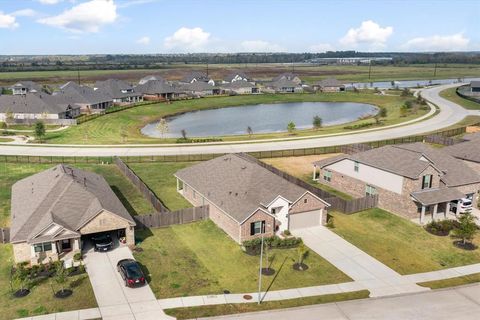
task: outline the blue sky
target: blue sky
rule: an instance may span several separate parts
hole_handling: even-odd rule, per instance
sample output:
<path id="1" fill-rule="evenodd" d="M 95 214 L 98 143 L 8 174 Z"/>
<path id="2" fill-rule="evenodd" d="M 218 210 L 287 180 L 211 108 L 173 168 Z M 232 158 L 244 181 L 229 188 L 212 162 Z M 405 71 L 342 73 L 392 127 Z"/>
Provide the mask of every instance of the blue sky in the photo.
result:
<path id="1" fill-rule="evenodd" d="M 459 51 L 480 50 L 480 1 L 459 0 L 415 1 L 372 1 L 352 0 L 348 1 L 280 0 L 168 0 L 0 0 L 0 54 L 84 54 L 107 53 L 163 53 L 186 52 L 273 52 L 277 51 L 296 52 L 322 52 L 326 50 L 391 51 Z"/>

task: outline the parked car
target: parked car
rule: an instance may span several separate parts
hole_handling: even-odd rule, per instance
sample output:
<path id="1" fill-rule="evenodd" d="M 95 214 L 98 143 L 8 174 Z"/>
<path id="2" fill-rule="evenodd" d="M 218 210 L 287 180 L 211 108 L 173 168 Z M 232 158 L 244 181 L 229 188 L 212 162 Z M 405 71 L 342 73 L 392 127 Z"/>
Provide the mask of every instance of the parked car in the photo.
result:
<path id="1" fill-rule="evenodd" d="M 100 234 L 95 235 L 91 238 L 94 244 L 94 251 L 99 251 L 104 252 L 113 249 L 113 241 L 109 233 L 102 233 Z"/>
<path id="2" fill-rule="evenodd" d="M 146 282 L 145 277 L 139 265 L 136 260 L 130 259 L 121 259 L 117 264 L 117 269 L 120 273 L 122 277 L 125 282 L 125 286 L 130 287 L 143 286 Z"/>
<path id="3" fill-rule="evenodd" d="M 451 211 L 455 213 L 461 213 L 459 214 L 470 213 L 472 210 L 472 200 L 467 198 L 463 198 L 459 200 L 452 201 L 450 205 Z"/>

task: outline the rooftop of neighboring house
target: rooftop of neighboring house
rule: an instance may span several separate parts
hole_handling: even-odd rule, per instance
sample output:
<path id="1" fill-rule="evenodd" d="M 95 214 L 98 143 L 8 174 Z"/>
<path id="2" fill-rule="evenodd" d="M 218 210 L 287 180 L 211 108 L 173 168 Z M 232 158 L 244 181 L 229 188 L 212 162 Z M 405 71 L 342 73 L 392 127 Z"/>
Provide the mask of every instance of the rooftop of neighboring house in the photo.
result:
<path id="1" fill-rule="evenodd" d="M 272 82 L 278 81 L 284 79 L 288 80 L 292 80 L 297 77 L 298 79 L 298 75 L 290 72 L 286 72 L 288 73 L 284 73 L 277 76 L 272 79 Z"/>
<path id="2" fill-rule="evenodd" d="M 473 80 L 475 81 L 471 81 L 470 84 L 471 87 L 480 87 L 480 81 L 478 80 Z"/>
<path id="3" fill-rule="evenodd" d="M 265 86 L 269 87 L 278 88 L 296 88 L 300 85 L 291 80 L 283 79 L 279 79 L 281 80 L 276 80 L 265 84 Z"/>
<path id="4" fill-rule="evenodd" d="M 322 87 L 341 87 L 345 85 L 341 83 L 341 82 L 334 78 L 327 78 L 329 79 L 324 79 L 316 82 L 315 85 Z"/>
<path id="5" fill-rule="evenodd" d="M 135 225 L 133 219 L 102 176 L 92 172 L 82 170 L 62 164 L 56 166 L 18 181 L 12 187 L 11 210 L 11 242 L 35 241 L 34 237 L 53 224 L 58 225 L 74 233 L 104 209 L 128 221 L 131 225 Z M 42 237 L 42 241 L 49 240 Z"/>
<path id="6" fill-rule="evenodd" d="M 458 159 L 470 161 L 480 163 L 480 133 L 474 133 L 463 136 L 463 139 L 467 141 L 443 148 L 445 152 Z"/>
<path id="7" fill-rule="evenodd" d="M 259 208 L 265 208 L 280 195 L 291 203 L 295 201 L 305 194 L 306 190 L 282 178 L 239 154 L 228 154 L 217 158 L 194 165 L 176 172 L 175 176 L 186 183 L 241 224 L 252 213 Z"/>
<path id="8" fill-rule="evenodd" d="M 195 92 L 200 92 L 207 91 L 215 89 L 219 89 L 218 88 L 217 86 L 210 85 L 209 83 L 201 81 L 196 81 L 196 82 L 184 84 L 180 84 L 179 88 L 186 91 Z"/>
<path id="9" fill-rule="evenodd" d="M 103 81 L 97 81 L 94 86 L 95 89 L 104 94 L 112 99 L 117 98 L 122 98 L 138 96 L 141 94 L 134 92 L 133 86 L 126 82 L 122 80 L 116 79 L 110 79 Z"/>
<path id="10" fill-rule="evenodd" d="M 139 93 L 148 94 L 161 94 L 172 93 L 176 92 L 176 89 L 170 84 L 164 80 L 151 80 L 135 87 L 135 91 Z"/>
<path id="11" fill-rule="evenodd" d="M 70 105 L 74 109 L 79 108 L 73 104 L 69 104 L 63 97 L 50 95 L 46 93 L 28 93 L 24 95 L 0 95 L 0 113 L 4 113 L 11 112 L 15 113 L 38 114 L 44 113 L 57 114 L 65 112 Z"/>
<path id="12" fill-rule="evenodd" d="M 336 157 L 315 162 L 314 164 L 321 168 L 325 167 L 342 160 L 348 159 L 402 176 L 412 179 L 417 179 L 429 166 L 433 166 L 441 175 L 441 180 L 448 186 L 457 186 L 471 184 L 480 182 L 480 176 L 472 169 L 443 150 L 435 148 L 423 143 L 411 143 L 413 144 L 391 145 L 373 149 L 351 155 L 341 155 Z"/>
<path id="13" fill-rule="evenodd" d="M 253 84 L 247 81 L 236 81 L 229 83 L 225 83 L 220 86 L 223 88 L 228 89 L 232 89 L 249 88 L 256 88 L 256 85 Z"/>
<path id="14" fill-rule="evenodd" d="M 85 104 L 92 105 L 112 101 L 111 97 L 104 93 L 87 86 L 81 86 L 74 82 L 70 81 L 59 87 L 59 91 L 55 92 L 54 95 L 58 96 L 62 96 L 64 100 L 71 104 Z"/>
<path id="15" fill-rule="evenodd" d="M 207 82 L 211 80 L 211 76 L 210 78 L 205 72 L 197 71 L 193 71 L 183 77 L 181 81 L 182 82 L 186 83 L 190 83 L 195 80 L 201 82 Z"/>
<path id="16" fill-rule="evenodd" d="M 232 82 L 231 81 L 236 78 L 235 77 L 239 76 L 246 81 L 250 81 L 250 77 L 244 72 L 239 70 L 235 70 L 228 74 L 224 79 L 224 81 L 228 82 Z"/>
<path id="17" fill-rule="evenodd" d="M 18 88 L 26 88 L 29 90 L 27 91 L 32 91 L 41 92 L 42 88 L 41 85 L 37 84 L 36 82 L 32 81 L 24 80 L 26 81 L 21 81 L 16 83 L 10 87 L 11 89 Z"/>

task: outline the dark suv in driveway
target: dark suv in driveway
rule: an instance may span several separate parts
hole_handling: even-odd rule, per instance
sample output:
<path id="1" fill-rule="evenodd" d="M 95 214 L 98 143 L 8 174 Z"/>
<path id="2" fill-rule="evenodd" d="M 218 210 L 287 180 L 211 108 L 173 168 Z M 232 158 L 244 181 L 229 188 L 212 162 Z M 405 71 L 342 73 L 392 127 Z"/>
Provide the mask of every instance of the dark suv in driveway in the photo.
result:
<path id="1" fill-rule="evenodd" d="M 113 249 L 113 241 L 110 235 L 111 234 L 103 233 L 102 234 L 98 234 L 93 236 L 92 239 L 94 246 L 94 251 L 99 251 L 104 252 Z"/>
<path id="2" fill-rule="evenodd" d="M 145 277 L 139 265 L 136 260 L 130 259 L 121 259 L 117 264 L 117 269 L 120 273 L 122 277 L 125 282 L 125 286 L 130 287 L 143 286 L 146 282 Z"/>

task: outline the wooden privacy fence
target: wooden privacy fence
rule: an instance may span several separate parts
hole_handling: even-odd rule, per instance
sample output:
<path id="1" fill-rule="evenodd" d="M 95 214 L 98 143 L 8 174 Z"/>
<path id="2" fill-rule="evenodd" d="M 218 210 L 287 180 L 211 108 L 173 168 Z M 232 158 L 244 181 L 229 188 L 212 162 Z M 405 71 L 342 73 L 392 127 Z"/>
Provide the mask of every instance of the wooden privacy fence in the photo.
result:
<path id="1" fill-rule="evenodd" d="M 329 208 L 345 213 L 352 213 L 376 207 L 378 203 L 378 196 L 367 196 L 362 198 L 347 200 L 341 198 L 324 190 L 318 188 L 302 180 L 263 162 L 247 154 L 243 153 L 240 156 L 249 161 L 259 165 L 280 177 L 309 191 L 315 195 L 329 203 L 332 206 Z"/>
<path id="2" fill-rule="evenodd" d="M 0 243 L 5 244 L 10 242 L 10 229 L 8 228 L 0 228 Z"/>
<path id="3" fill-rule="evenodd" d="M 445 146 L 449 146 L 453 145 L 462 141 L 461 139 L 458 139 L 446 136 L 438 135 L 430 135 L 425 137 L 425 142 L 443 145 Z"/>
<path id="4" fill-rule="evenodd" d="M 209 205 L 204 206 L 195 207 L 191 208 L 187 208 L 172 212 L 161 212 L 145 215 L 138 215 L 133 217 L 137 224 L 137 228 L 143 229 L 146 228 L 155 228 L 164 227 L 177 224 L 182 224 L 202 220 L 209 219 Z"/>
<path id="5" fill-rule="evenodd" d="M 130 169 L 121 159 L 117 157 L 113 160 L 117 166 L 124 175 L 126 177 L 135 185 L 142 194 L 152 205 L 157 212 L 168 212 L 169 210 L 148 186 L 143 182 L 141 178 L 136 175 L 133 170 Z"/>

